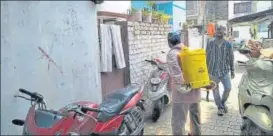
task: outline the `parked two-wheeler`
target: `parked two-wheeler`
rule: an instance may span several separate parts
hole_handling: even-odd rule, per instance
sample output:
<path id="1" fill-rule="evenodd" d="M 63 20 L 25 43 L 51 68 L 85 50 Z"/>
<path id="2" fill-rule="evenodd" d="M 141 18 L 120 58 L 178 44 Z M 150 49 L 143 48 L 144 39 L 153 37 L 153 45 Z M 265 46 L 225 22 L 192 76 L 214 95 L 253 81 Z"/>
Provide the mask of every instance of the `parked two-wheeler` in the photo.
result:
<path id="1" fill-rule="evenodd" d="M 153 103 L 151 104 L 152 110 L 152 121 L 155 122 L 159 119 L 160 116 L 164 109 L 164 106 L 170 103 L 171 102 L 169 84 L 169 74 L 167 70 L 166 62 L 161 61 L 160 59 L 156 58 L 157 59 L 149 60 L 144 60 L 157 67 L 151 74 L 149 78 L 149 82 L 146 84 L 146 88 L 144 89 L 148 92 L 147 93 L 149 100 Z"/>
<path id="2" fill-rule="evenodd" d="M 42 95 L 37 93 L 33 93 L 23 89 L 19 89 L 20 92 L 31 97 L 30 98 L 24 97 L 26 96 L 17 95 L 14 97 L 19 97 L 31 101 L 31 106 L 29 110 L 25 120 L 15 119 L 11 122 L 14 124 L 19 126 L 23 126 L 23 135 L 143 135 L 144 131 L 144 111 L 143 100 L 141 100 L 143 93 L 143 87 L 129 86 L 107 96 L 105 100 L 99 105 L 95 103 L 84 101 L 76 102 L 68 105 L 64 107 L 57 111 L 47 109 L 45 100 Z"/>
<path id="3" fill-rule="evenodd" d="M 240 113 L 243 119 L 243 123 L 241 129 L 241 135 L 273 135 L 273 62 L 266 60 L 254 58 L 250 58 L 247 62 L 238 61 L 239 65 L 246 67 L 246 72 L 243 76 L 240 83 L 239 88 L 239 94 L 238 96 Z M 251 53 L 249 49 L 240 49 L 239 52 L 243 54 L 247 54 Z"/>

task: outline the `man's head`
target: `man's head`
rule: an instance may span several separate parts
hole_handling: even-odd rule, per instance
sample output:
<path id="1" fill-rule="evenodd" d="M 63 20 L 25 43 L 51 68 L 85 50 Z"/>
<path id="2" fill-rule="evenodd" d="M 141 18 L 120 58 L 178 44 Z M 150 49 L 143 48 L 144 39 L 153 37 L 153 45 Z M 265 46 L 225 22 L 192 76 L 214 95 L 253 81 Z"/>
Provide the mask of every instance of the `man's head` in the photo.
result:
<path id="1" fill-rule="evenodd" d="M 172 48 L 177 45 L 181 43 L 181 34 L 178 30 L 177 32 L 172 32 L 168 33 L 168 43 L 170 48 Z"/>
<path id="2" fill-rule="evenodd" d="M 219 38 L 220 39 L 224 37 L 226 31 L 225 27 L 220 25 L 220 26 L 217 27 L 216 32 L 216 38 Z"/>

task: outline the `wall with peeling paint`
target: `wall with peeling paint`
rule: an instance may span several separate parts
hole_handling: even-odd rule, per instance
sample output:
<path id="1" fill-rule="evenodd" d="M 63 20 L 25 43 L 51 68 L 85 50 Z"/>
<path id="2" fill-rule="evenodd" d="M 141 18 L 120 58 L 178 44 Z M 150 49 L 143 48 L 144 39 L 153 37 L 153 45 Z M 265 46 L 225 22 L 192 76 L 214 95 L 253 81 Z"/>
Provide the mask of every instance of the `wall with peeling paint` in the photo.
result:
<path id="1" fill-rule="evenodd" d="M 90 1 L 1 1 L 1 134 L 21 134 L 22 129 L 11 124 L 12 118 L 24 118 L 30 105 L 28 101 L 13 98 L 13 95 L 18 94 L 18 88 L 24 88 L 31 91 L 36 91 L 44 95 L 48 103 L 48 107 L 55 109 L 77 100 L 87 100 L 97 102 L 101 102 L 101 81 L 99 71 L 99 52 L 96 15 L 96 6 Z"/>

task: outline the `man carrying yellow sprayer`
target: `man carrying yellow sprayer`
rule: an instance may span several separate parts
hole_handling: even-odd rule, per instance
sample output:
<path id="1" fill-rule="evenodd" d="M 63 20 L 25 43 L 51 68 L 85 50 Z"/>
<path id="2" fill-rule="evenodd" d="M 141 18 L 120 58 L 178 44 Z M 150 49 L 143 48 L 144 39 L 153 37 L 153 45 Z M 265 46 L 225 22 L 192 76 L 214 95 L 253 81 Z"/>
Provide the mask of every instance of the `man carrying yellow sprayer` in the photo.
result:
<path id="1" fill-rule="evenodd" d="M 184 46 L 185 45 L 181 43 L 180 34 L 179 32 L 172 32 L 168 34 L 168 40 L 169 46 L 171 49 L 168 54 L 167 57 L 168 70 L 169 70 L 171 84 L 172 96 L 172 122 L 172 129 L 173 135 L 184 135 L 186 134 L 185 129 L 185 125 L 187 117 L 188 111 L 190 112 L 191 131 L 191 135 L 201 135 L 200 116 L 200 105 L 199 105 L 201 97 L 200 94 L 200 89 L 192 89 L 187 85 L 184 84 L 183 72 L 182 72 L 180 63 L 179 54 L 179 53 Z"/>

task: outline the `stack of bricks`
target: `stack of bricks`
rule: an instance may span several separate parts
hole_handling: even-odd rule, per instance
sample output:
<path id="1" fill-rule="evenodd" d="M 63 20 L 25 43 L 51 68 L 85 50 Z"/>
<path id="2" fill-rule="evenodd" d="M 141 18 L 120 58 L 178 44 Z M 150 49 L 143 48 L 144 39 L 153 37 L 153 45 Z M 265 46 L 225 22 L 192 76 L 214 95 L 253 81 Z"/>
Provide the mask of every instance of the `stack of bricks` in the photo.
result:
<path id="1" fill-rule="evenodd" d="M 128 22 L 128 35 L 129 55 L 130 73 L 130 77 L 131 83 L 142 83 L 147 80 L 150 74 L 150 73 L 155 67 L 145 61 L 145 59 L 150 60 L 159 57 L 165 58 L 165 57 L 169 49 L 167 39 L 167 35 L 171 30 L 171 25 L 154 24 L 146 23 L 132 22 Z M 160 52 L 162 51 L 166 52 L 164 55 Z"/>

